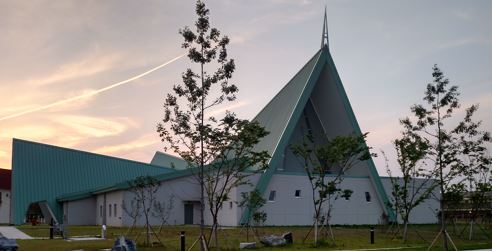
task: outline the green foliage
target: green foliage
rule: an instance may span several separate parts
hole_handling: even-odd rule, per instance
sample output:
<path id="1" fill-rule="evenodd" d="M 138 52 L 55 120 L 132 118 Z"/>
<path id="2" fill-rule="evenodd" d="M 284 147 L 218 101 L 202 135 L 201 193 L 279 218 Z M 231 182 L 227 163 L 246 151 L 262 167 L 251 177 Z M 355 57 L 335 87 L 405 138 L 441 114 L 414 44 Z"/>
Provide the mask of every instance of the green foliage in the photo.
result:
<path id="1" fill-rule="evenodd" d="M 252 191 L 248 193 L 249 192 L 242 192 L 240 201 L 238 202 L 238 206 L 241 208 L 245 208 L 249 210 L 252 216 L 250 220 L 249 218 L 246 224 L 249 225 L 252 218 L 254 225 L 258 226 L 262 224 L 266 221 L 267 217 L 267 216 L 266 212 L 262 211 L 260 211 L 260 209 L 266 202 L 266 200 L 264 199 L 259 191 L 255 189 L 255 190 Z"/>
<path id="2" fill-rule="evenodd" d="M 464 119 L 455 126 L 451 126 L 453 116 L 456 110 L 460 108 L 458 86 L 449 86 L 449 81 L 435 64 L 432 72 L 433 82 L 428 84 L 423 99 L 426 103 L 413 105 L 411 111 L 414 117 L 413 119 L 407 118 L 403 119 L 399 122 L 404 126 L 404 133 L 413 139 L 419 139 L 419 144 L 410 146 L 418 153 L 422 145 L 425 150 L 425 157 L 429 168 L 420 170 L 419 174 L 425 177 L 436 179 L 439 184 L 442 196 L 441 201 L 441 218 L 442 230 L 446 231 L 445 203 L 446 191 L 452 189 L 453 184 L 459 184 L 466 180 L 473 180 L 478 173 L 490 166 L 491 160 L 487 153 L 486 144 L 491 141 L 490 133 L 480 130 L 481 121 L 473 122 L 473 116 L 478 109 L 478 105 L 473 105 L 466 109 Z M 443 238 L 443 246 L 447 251 L 447 238 Z M 410 160 L 413 155 L 409 154 Z"/>
<path id="3" fill-rule="evenodd" d="M 299 144 L 295 144 L 291 146 L 292 151 L 298 158 L 302 160 L 303 166 L 311 185 L 314 210 L 315 244 L 317 246 L 317 227 L 320 222 L 329 222 L 331 215 L 332 203 L 340 197 L 349 199 L 353 191 L 347 189 L 343 190 L 339 187 L 343 180 L 343 174 L 359 163 L 367 160 L 376 155 L 370 153 L 370 149 L 366 144 L 365 140 L 367 133 L 360 135 L 349 135 L 337 136 L 332 139 L 328 139 L 327 143 L 323 145 L 316 144 L 311 134 L 307 135 L 305 140 Z M 329 203 L 325 213 L 323 206 L 325 202 Z M 331 173 L 330 180 L 326 175 Z"/>
<path id="4" fill-rule="evenodd" d="M 425 156 L 430 164 L 430 168 L 426 174 L 427 177 L 435 178 L 446 188 L 457 179 L 476 174 L 481 169 L 489 165 L 491 161 L 487 154 L 486 143 L 491 141 L 489 132 L 480 131 L 481 121 L 473 122 L 473 116 L 478 109 L 478 105 L 473 105 L 466 109 L 466 113 L 464 119 L 458 123 L 455 127 L 451 127 L 449 122 L 455 112 L 460 106 L 458 98 L 459 94 L 457 85 L 448 87 L 449 81 L 435 64 L 433 70 L 433 82 L 428 84 L 424 96 L 425 105 L 419 104 L 412 106 L 411 110 L 415 118 L 414 120 L 407 118 L 400 121 L 408 135 L 419 140 L 419 144 L 413 148 L 425 147 Z"/>
<path id="5" fill-rule="evenodd" d="M 135 227 L 136 221 L 142 214 L 145 220 L 146 232 L 145 246 L 153 245 L 150 240 L 151 236 L 151 232 L 156 236 L 150 226 L 150 221 L 149 221 L 152 211 L 151 211 L 155 206 L 157 202 L 155 197 L 156 193 L 159 188 L 160 183 L 155 177 L 147 175 L 148 176 L 140 176 L 128 182 L 130 187 L 129 191 L 133 193 L 134 197 L 132 200 L 132 206 L 131 210 L 137 210 L 137 212 L 128 211 L 126 206 L 122 209 L 134 219 L 133 225 L 130 229 L 130 231 Z"/>
<path id="6" fill-rule="evenodd" d="M 404 225 L 403 238 L 404 243 L 407 239 L 407 228 L 410 216 L 414 208 L 421 204 L 424 200 L 428 199 L 438 184 L 434 179 L 417 179 L 424 177 L 423 171 L 426 165 L 425 158 L 428 152 L 429 146 L 422 137 L 407 130 L 402 132 L 402 137 L 398 139 L 394 140 L 393 144 L 396 150 L 398 167 L 402 174 L 401 178 L 393 177 L 388 164 L 385 165 L 392 185 L 391 189 L 392 197 L 390 206 L 395 212 L 397 217 L 400 215 Z"/>
<path id="7" fill-rule="evenodd" d="M 444 192 L 443 200 L 447 208 L 459 207 L 459 206 L 462 202 L 464 198 L 464 195 L 466 191 L 466 186 L 462 183 L 458 183 L 460 184 L 453 184 L 449 186 L 445 193 Z"/>
<path id="8" fill-rule="evenodd" d="M 217 106 L 235 100 L 238 89 L 231 79 L 235 69 L 235 63 L 233 59 L 229 59 L 227 47 L 230 41 L 228 37 L 221 35 L 219 30 L 210 26 L 209 17 L 209 11 L 203 2 L 198 0 L 196 6 L 197 19 L 194 28 L 185 27 L 179 31 L 184 40 L 181 47 L 189 51 L 187 55 L 191 62 L 197 65 L 200 70 L 196 72 L 189 68 L 182 73 L 182 83 L 174 85 L 172 93 L 167 94 L 164 104 L 164 117 L 157 127 L 157 131 L 162 139 L 166 144 L 165 148 L 176 152 L 187 162 L 189 167 L 198 171 L 194 174 L 201 186 L 200 204 L 204 205 L 206 198 L 213 221 L 212 226 L 212 231 L 216 235 L 218 224 L 218 213 L 225 201 L 229 200 L 228 194 L 236 187 L 249 183 L 249 176 L 266 168 L 269 156 L 266 151 L 255 151 L 254 146 L 269 133 L 259 123 L 237 118 L 234 113 L 226 112 L 225 116 L 218 118 L 211 116 L 207 117 L 207 113 Z M 201 216 L 200 225 L 203 238 L 204 226 L 204 207 L 201 207 Z M 245 172 L 248 168 L 254 172 Z"/>

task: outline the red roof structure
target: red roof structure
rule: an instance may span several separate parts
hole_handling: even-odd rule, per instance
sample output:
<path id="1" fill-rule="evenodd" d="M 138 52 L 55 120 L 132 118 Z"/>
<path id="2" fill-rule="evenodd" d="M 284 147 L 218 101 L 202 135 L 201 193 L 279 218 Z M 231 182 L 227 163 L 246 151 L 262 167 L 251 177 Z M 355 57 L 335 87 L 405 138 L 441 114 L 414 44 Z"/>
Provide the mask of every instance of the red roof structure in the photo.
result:
<path id="1" fill-rule="evenodd" d="M 11 182 L 12 170 L 8 169 L 0 169 L 0 189 L 12 190 L 11 189 Z"/>

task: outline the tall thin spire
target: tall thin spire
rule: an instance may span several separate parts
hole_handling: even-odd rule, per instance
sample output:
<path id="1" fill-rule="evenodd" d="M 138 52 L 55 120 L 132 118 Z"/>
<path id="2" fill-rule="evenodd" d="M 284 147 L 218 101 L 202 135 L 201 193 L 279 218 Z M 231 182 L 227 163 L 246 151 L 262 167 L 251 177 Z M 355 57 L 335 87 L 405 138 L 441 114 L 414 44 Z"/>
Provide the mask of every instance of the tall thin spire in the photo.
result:
<path id="1" fill-rule="evenodd" d="M 325 4 L 325 9 L 323 25 L 322 35 L 321 44 L 321 48 L 322 48 L 326 45 L 328 48 L 329 46 L 328 31 L 327 14 L 327 8 Z"/>

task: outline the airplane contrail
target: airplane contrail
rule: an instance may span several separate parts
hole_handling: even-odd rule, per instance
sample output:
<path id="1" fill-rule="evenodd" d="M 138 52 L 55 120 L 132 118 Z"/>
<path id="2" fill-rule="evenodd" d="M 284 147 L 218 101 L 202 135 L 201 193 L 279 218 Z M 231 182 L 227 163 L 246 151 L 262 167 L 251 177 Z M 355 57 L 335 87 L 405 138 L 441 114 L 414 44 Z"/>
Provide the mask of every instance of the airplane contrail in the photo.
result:
<path id="1" fill-rule="evenodd" d="M 47 109 L 64 104 L 78 100 L 94 96 L 101 93 L 122 85 L 126 84 L 130 82 L 145 76 L 170 64 L 186 55 L 187 54 L 182 54 L 162 64 L 140 74 L 125 80 L 116 83 L 103 88 L 86 93 L 73 97 L 65 99 L 49 104 L 37 107 L 30 109 L 17 113 L 5 116 L 0 118 L 0 121 L 6 120 L 14 118 L 39 111 Z"/>

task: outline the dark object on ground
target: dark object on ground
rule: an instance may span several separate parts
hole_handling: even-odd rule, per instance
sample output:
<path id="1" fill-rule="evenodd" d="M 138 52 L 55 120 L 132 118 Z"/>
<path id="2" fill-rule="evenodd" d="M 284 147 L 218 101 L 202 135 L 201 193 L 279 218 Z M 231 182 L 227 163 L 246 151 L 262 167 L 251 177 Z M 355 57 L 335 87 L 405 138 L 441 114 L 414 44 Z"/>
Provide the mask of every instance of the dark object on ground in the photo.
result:
<path id="1" fill-rule="evenodd" d="M 293 237 L 291 232 L 286 232 L 288 233 L 284 233 L 282 236 L 286 241 L 287 244 L 292 244 L 293 242 Z"/>
<path id="2" fill-rule="evenodd" d="M 0 251 L 16 251 L 18 248 L 18 246 L 15 239 L 9 239 L 0 235 Z"/>
<path id="3" fill-rule="evenodd" d="M 274 235 L 269 235 L 271 236 L 264 236 L 260 241 L 263 245 L 271 247 L 278 246 L 282 246 L 286 244 L 286 240 L 283 237 Z"/>
<path id="4" fill-rule="evenodd" d="M 240 249 L 256 249 L 256 242 L 247 242 L 245 243 L 240 243 Z"/>
<path id="5" fill-rule="evenodd" d="M 134 241 L 123 236 L 121 236 L 116 239 L 111 251 L 136 251 L 136 246 Z"/>

